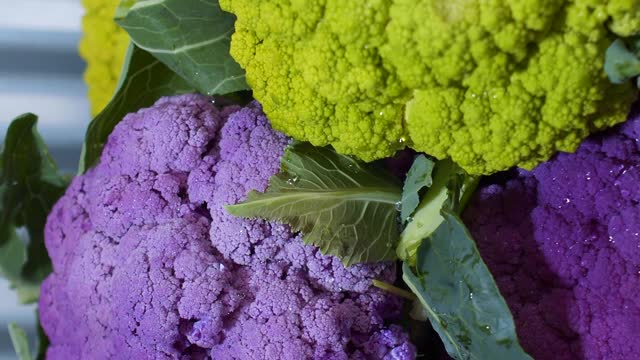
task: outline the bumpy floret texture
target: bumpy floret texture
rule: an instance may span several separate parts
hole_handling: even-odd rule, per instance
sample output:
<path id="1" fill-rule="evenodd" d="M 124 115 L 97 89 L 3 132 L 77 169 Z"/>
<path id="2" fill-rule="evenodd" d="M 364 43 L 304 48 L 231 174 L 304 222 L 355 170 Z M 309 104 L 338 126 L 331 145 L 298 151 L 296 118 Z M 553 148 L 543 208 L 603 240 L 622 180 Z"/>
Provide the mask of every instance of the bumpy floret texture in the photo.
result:
<path id="1" fill-rule="evenodd" d="M 492 1 L 468 0 L 382 0 L 348 1 L 339 0 L 281 1 L 220 0 L 221 7 L 237 15 L 231 50 L 232 56 L 246 69 L 248 81 L 276 129 L 318 145 L 331 144 L 339 151 L 370 160 L 389 156 L 405 144 L 439 158 L 450 157 L 472 174 L 490 173 L 518 165 L 529 169 L 558 150 L 573 151 L 590 131 L 604 128 L 624 120 L 632 92 L 631 86 L 609 84 L 603 69 L 604 53 L 612 38 L 609 28 L 625 34 L 640 32 L 638 7 L 635 1 L 558 0 Z"/>
<path id="2" fill-rule="evenodd" d="M 92 114 L 97 114 L 106 106 L 115 91 L 129 41 L 127 34 L 113 20 L 115 11 L 120 0 L 81 0 L 85 11 L 82 21 L 83 34 L 79 47 L 79 52 L 87 64 L 84 77 L 88 90 L 88 95 Z"/>
<path id="3" fill-rule="evenodd" d="M 482 187 L 464 214 L 465 220 L 513 313 L 519 338 L 524 348 L 537 359 L 629 359 L 637 357 L 640 347 L 637 335 L 640 330 L 640 207 L 640 114 L 635 110 L 628 122 L 612 131 L 592 137 L 585 141 L 574 154 L 562 153 L 530 172 L 520 170 L 494 184 Z"/>
<path id="4" fill-rule="evenodd" d="M 215 107 L 209 98 L 197 94 L 160 99 L 153 107 L 127 115 L 110 136 L 98 166 L 76 178 L 49 216 L 45 234 L 46 244 L 54 266 L 54 273 L 43 283 L 39 309 L 41 322 L 51 342 L 48 352 L 49 359 L 161 359 L 165 358 L 220 359 L 412 359 L 416 353 L 405 332 L 392 322 L 399 315 L 401 300 L 371 286 L 371 279 L 395 280 L 394 264 L 384 263 L 343 267 L 338 259 L 320 254 L 316 248 L 306 245 L 286 225 L 231 217 L 222 206 L 240 201 L 250 189 L 265 190 L 269 177 L 279 170 L 279 159 L 290 139 L 272 130 L 259 105 Z"/>

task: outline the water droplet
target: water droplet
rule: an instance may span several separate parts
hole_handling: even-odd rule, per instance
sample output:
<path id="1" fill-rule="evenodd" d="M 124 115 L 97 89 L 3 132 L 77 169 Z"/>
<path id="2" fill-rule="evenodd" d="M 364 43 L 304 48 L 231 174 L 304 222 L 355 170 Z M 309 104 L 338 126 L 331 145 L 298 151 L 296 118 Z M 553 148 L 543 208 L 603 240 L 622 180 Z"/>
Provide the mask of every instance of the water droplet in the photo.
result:
<path id="1" fill-rule="evenodd" d="M 473 292 L 470 292 L 469 295 L 469 299 L 472 300 L 473 300 L 473 294 L 474 296 Z"/>
<path id="2" fill-rule="evenodd" d="M 387 248 L 391 248 L 393 244 L 389 241 L 390 242 L 386 242 L 386 244 L 385 244 Z"/>
<path id="3" fill-rule="evenodd" d="M 572 201 L 568 198 L 566 198 L 565 197 L 564 202 L 568 204 L 569 203 Z"/>
<path id="4" fill-rule="evenodd" d="M 298 182 L 299 178 L 297 175 L 294 175 L 287 180 L 287 184 L 292 185 L 293 185 Z"/>
<path id="5" fill-rule="evenodd" d="M 407 222 L 412 222 L 413 221 L 413 217 L 409 216 L 411 217 L 407 217 Z"/>
<path id="6" fill-rule="evenodd" d="M 384 114 L 383 110 L 382 112 L 381 110 L 379 113 L 379 116 L 383 116 Z"/>
<path id="7" fill-rule="evenodd" d="M 489 325 L 485 325 L 481 327 L 481 330 L 487 334 L 491 334 L 491 327 Z"/>
<path id="8" fill-rule="evenodd" d="M 394 205 L 394 208 L 398 211 L 402 210 L 401 209 L 402 203 L 401 201 L 397 201 Z"/>
<path id="9" fill-rule="evenodd" d="M 225 268 L 224 264 L 220 263 L 219 266 L 219 270 L 221 270 L 221 271 L 225 269 Z"/>
<path id="10" fill-rule="evenodd" d="M 406 139 L 404 137 L 401 137 L 398 139 L 398 143 L 401 144 L 405 143 Z"/>

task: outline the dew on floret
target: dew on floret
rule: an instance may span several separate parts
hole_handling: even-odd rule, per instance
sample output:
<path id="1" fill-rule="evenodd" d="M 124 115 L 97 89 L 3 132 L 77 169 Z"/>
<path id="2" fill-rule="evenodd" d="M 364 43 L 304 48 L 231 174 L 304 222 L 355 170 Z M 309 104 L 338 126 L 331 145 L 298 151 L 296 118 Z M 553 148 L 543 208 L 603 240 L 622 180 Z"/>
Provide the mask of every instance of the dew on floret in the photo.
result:
<path id="1" fill-rule="evenodd" d="M 401 137 L 398 139 L 398 143 L 400 144 L 404 144 L 406 142 L 406 138 L 405 137 Z"/>
<path id="2" fill-rule="evenodd" d="M 569 203 L 572 201 L 568 198 L 565 198 L 564 201 L 567 205 Z"/>

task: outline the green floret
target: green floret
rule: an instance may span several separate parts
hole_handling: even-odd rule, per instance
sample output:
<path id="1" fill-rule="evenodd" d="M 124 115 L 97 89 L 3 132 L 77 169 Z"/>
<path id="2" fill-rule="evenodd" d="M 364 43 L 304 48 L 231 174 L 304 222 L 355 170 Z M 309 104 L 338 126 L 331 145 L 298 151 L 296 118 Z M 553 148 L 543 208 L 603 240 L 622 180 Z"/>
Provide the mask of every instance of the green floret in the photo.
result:
<path id="1" fill-rule="evenodd" d="M 509 1 L 505 0 L 378 0 L 356 1 L 332 0 L 267 0 L 256 3 L 248 0 L 220 0 L 220 6 L 238 16 L 230 52 L 246 70 L 248 81 L 275 127 L 293 137 L 320 145 L 332 144 L 339 152 L 356 155 L 367 161 L 388 156 L 406 145 L 439 158 L 451 158 L 471 174 L 487 174 L 514 166 L 531 168 L 558 150 L 573 151 L 588 133 L 623 121 L 634 92 L 631 85 L 611 85 L 603 71 L 604 53 L 614 37 L 613 30 L 624 36 L 640 32 L 640 23 L 636 1 L 556 0 Z"/>

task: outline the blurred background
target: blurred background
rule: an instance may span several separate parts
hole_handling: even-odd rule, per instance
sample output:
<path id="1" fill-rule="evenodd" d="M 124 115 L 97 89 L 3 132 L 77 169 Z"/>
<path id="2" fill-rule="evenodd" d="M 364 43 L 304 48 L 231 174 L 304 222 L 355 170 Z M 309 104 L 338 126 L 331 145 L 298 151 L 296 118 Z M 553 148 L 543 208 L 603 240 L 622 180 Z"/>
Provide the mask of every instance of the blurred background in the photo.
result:
<path id="1" fill-rule="evenodd" d="M 4 143 L 4 135 L 11 119 L 25 112 L 32 112 L 39 115 L 38 127 L 58 164 L 64 171 L 74 172 L 77 166 L 84 133 L 90 119 L 85 87 L 82 78 L 84 64 L 77 54 L 77 47 L 81 34 L 81 19 L 83 12 L 80 0 L 0 0 L 0 68 L 0 142 Z M 0 279 L 0 360 L 16 359 L 7 330 L 7 323 L 16 322 L 27 330 L 31 339 L 35 336 L 35 306 L 18 306 L 16 297 L 4 280 Z"/>

